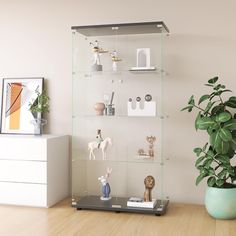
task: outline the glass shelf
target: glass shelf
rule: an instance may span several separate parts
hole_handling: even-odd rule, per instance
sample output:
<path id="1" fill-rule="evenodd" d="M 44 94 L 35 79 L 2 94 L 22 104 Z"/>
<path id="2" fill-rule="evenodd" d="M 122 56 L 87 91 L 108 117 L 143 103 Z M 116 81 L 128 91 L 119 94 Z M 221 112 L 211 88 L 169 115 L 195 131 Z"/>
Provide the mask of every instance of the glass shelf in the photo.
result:
<path id="1" fill-rule="evenodd" d="M 120 114 L 112 116 L 103 115 L 87 114 L 83 114 L 85 115 L 78 114 L 80 115 L 73 115 L 72 117 L 73 119 L 82 118 L 88 118 L 105 119 L 122 118 L 138 118 L 138 119 L 142 118 L 146 118 L 151 119 L 149 118 L 156 119 L 162 119 L 169 118 L 169 116 L 168 115 L 164 115 L 148 116 L 132 116 L 124 115 Z"/>
<path id="2" fill-rule="evenodd" d="M 76 79 L 88 79 L 93 78 L 95 77 L 100 79 L 104 79 L 103 76 L 121 76 L 130 75 L 134 74 L 135 76 L 138 75 L 146 75 L 144 76 L 150 75 L 150 78 L 157 78 L 156 76 L 160 77 L 163 76 L 168 76 L 168 72 L 167 72 L 164 70 L 158 70 L 160 69 L 152 70 L 132 70 L 128 69 L 126 70 L 113 71 L 111 70 L 97 71 L 83 70 L 85 71 L 78 70 L 73 72 L 73 78 Z M 151 75 L 155 75 L 155 77 L 151 77 Z"/>
<path id="3" fill-rule="evenodd" d="M 155 164 L 164 165 L 164 162 L 155 160 L 156 159 L 135 159 L 137 158 L 126 160 L 110 160 L 112 159 L 103 160 L 101 159 L 91 160 L 88 158 L 75 158 L 71 161 L 74 162 L 90 162 L 99 163 L 97 164 L 102 163 L 125 163 L 129 164 L 129 163 L 133 164 L 131 163 L 149 164 Z"/>

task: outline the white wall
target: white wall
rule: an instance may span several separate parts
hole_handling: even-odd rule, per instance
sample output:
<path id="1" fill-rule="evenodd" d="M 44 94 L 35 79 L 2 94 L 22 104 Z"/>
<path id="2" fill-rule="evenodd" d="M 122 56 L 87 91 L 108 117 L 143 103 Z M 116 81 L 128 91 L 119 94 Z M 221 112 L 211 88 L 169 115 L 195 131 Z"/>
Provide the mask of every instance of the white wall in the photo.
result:
<path id="1" fill-rule="evenodd" d="M 108 23 L 164 20 L 171 31 L 171 35 L 166 44 L 166 67 L 170 74 L 169 78 L 166 82 L 166 94 L 168 94 L 168 103 L 166 108 L 170 114 L 170 121 L 166 129 L 166 138 L 169 142 L 166 155 L 170 155 L 171 160 L 166 167 L 166 191 L 172 201 L 185 202 L 203 202 L 205 184 L 197 188 L 193 184 L 197 173 L 194 167 L 194 157 L 192 150 L 196 145 L 200 145 L 205 142 L 206 136 L 195 132 L 193 126 L 193 115 L 178 112 L 184 106 L 188 97 L 193 93 L 200 95 L 205 89 L 202 84 L 209 78 L 215 75 L 219 75 L 227 86 L 236 92 L 235 67 L 236 47 L 235 14 L 236 2 L 232 0 L 225 1 L 215 0 L 200 1 L 182 0 L 177 1 L 165 0 L 121 0 L 117 1 L 109 0 L 92 1 L 72 0 L 20 0 L 0 0 L 0 77 L 15 77 L 44 76 L 48 81 L 48 88 L 51 99 L 51 111 L 49 117 L 49 132 L 60 134 L 70 134 L 71 128 L 71 34 L 70 26 L 75 25 L 100 24 Z"/>

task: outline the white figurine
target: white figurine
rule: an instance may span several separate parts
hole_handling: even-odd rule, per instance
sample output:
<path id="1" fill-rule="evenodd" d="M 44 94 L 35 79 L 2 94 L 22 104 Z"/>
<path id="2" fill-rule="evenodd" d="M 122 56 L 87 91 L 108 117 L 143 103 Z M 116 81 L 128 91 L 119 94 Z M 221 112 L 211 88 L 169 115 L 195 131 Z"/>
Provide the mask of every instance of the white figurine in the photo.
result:
<path id="1" fill-rule="evenodd" d="M 101 65 L 100 61 L 99 50 L 99 45 L 97 39 L 94 44 L 90 43 L 91 44 L 94 46 L 92 50 L 94 54 L 93 64 L 96 65 Z"/>
<path id="2" fill-rule="evenodd" d="M 112 60 L 112 70 L 116 72 L 118 68 L 117 63 L 122 60 L 118 58 L 118 53 L 115 49 L 111 54 Z"/>
<path id="3" fill-rule="evenodd" d="M 102 186 L 102 190 L 103 196 L 99 199 L 104 200 L 109 200 L 112 198 L 110 197 L 109 196 L 109 195 L 111 191 L 110 184 L 109 186 L 108 179 L 111 174 L 112 170 L 112 169 L 108 167 L 107 166 L 107 171 L 105 176 L 106 177 L 102 176 L 97 179 L 101 182 Z"/>
<path id="4" fill-rule="evenodd" d="M 91 160 L 93 156 L 94 161 L 95 159 L 94 149 L 100 149 L 102 150 L 103 160 L 106 160 L 107 157 L 106 152 L 108 145 L 112 145 L 112 141 L 111 138 L 108 137 L 106 138 L 102 141 L 100 143 L 96 141 L 90 142 L 88 144 L 88 149 L 90 153 L 89 154 L 89 159 Z"/>
<path id="5" fill-rule="evenodd" d="M 102 71 L 102 67 L 100 59 L 100 53 L 106 53 L 109 51 L 106 51 L 99 47 L 99 44 L 97 40 L 96 39 L 94 43 L 90 42 L 90 46 L 91 45 L 93 46 L 92 50 L 93 54 L 92 70 L 95 71 Z"/>

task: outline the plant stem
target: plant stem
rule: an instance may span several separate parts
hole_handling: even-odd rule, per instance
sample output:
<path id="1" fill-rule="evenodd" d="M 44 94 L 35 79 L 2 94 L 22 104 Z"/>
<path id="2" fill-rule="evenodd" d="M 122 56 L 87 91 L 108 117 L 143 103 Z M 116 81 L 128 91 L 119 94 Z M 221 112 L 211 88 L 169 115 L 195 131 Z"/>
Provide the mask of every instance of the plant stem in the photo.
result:
<path id="1" fill-rule="evenodd" d="M 219 163 L 218 160 L 214 158 L 218 155 L 217 154 L 213 156 L 208 154 L 209 153 L 203 152 L 204 154 L 209 156 L 212 157 L 215 162 L 219 165 L 220 165 L 220 161 Z"/>
<path id="2" fill-rule="evenodd" d="M 204 109 L 200 108 L 202 107 L 197 106 L 194 104 L 192 104 L 194 107 L 204 112 L 205 112 Z M 208 112 L 207 113 L 208 115 L 212 115 Z"/>
<path id="3" fill-rule="evenodd" d="M 221 95 L 218 95 L 222 104 L 224 103 L 222 99 Z"/>

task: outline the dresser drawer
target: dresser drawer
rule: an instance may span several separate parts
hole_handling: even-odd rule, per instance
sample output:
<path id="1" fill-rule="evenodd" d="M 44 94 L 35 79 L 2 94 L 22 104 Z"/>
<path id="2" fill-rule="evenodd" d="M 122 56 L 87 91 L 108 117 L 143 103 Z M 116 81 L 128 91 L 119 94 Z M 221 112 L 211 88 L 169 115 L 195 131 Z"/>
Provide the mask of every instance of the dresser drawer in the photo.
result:
<path id="1" fill-rule="evenodd" d="M 0 142 L 0 159 L 4 159 L 25 160 L 46 160 L 46 154 L 47 156 L 46 149 L 47 151 L 46 144 L 47 146 L 46 138 L 45 140 L 38 138 L 22 137 L 24 138 L 14 137 L 2 137 L 1 135 Z"/>
<path id="2" fill-rule="evenodd" d="M 6 183 L 0 182 L 0 204 L 9 204 L 18 205 L 37 206 L 46 207 L 47 205 L 47 195 L 46 193 L 47 185 L 39 184 L 32 184 L 12 183 Z"/>
<path id="3" fill-rule="evenodd" d="M 0 160 L 0 181 L 18 182 L 29 183 L 41 183 L 46 184 L 47 182 L 47 162 L 39 161 L 26 161 L 6 160 Z"/>

